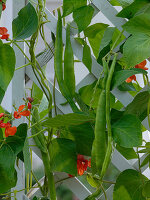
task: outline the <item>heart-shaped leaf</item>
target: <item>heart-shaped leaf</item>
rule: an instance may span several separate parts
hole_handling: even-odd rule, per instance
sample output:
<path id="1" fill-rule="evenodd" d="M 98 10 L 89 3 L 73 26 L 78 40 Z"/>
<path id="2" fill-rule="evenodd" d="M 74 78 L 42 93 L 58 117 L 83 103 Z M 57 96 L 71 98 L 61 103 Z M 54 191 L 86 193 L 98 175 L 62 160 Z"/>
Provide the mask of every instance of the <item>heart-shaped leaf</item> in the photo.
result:
<path id="1" fill-rule="evenodd" d="M 123 147 L 129 148 L 136 147 L 142 144 L 142 138 L 141 123 L 139 119 L 134 115 L 124 115 L 122 118 L 115 123 L 113 124 L 112 128 L 113 134 L 113 138 L 116 143 Z"/>
<path id="2" fill-rule="evenodd" d="M 32 3 L 28 3 L 25 7 L 20 10 L 18 14 L 18 17 L 14 19 L 12 23 L 13 37 L 15 40 L 19 40 L 28 38 L 29 37 L 34 33 L 36 32 L 38 25 L 38 19 L 37 14 L 34 8 L 31 4 Z"/>

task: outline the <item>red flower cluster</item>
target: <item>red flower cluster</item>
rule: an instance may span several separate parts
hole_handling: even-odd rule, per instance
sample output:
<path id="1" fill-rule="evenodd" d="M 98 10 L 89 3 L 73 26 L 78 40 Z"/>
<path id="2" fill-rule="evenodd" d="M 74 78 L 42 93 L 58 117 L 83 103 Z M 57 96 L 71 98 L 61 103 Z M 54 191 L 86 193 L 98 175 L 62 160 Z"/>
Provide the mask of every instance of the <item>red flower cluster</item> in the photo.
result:
<path id="1" fill-rule="evenodd" d="M 21 106 L 20 105 L 18 111 L 14 111 L 14 118 L 18 119 L 21 118 L 21 116 L 29 116 L 30 115 L 30 111 L 26 109 L 24 109 L 26 106 L 25 105 L 21 105 Z M 31 108 L 29 108 L 30 110 Z M 30 107 L 32 107 L 30 106 Z M 29 106 L 28 106 L 29 107 Z"/>
<path id="2" fill-rule="evenodd" d="M 6 4 L 1 0 L 0 1 L 1 3 L 2 1 L 2 10 L 4 11 L 6 8 Z"/>
<path id="3" fill-rule="evenodd" d="M 135 68 L 140 68 L 144 70 L 149 70 L 147 69 L 149 68 L 145 67 L 147 63 L 147 62 L 145 59 L 144 61 L 136 65 L 135 64 Z M 133 75 L 131 76 L 127 79 L 126 80 L 127 84 L 128 83 L 132 82 L 132 80 L 136 81 L 136 77 L 137 76 Z"/>
<path id="4" fill-rule="evenodd" d="M 84 171 L 88 170 L 87 169 L 87 167 L 90 167 L 91 169 L 91 159 L 89 160 L 85 159 L 83 155 L 78 154 L 77 159 L 77 167 L 78 175 L 82 176 L 84 173 Z M 74 177 L 72 175 L 68 174 L 70 177 Z"/>
<path id="5" fill-rule="evenodd" d="M 0 128 L 5 128 L 5 137 L 11 136 L 16 135 L 14 134 L 18 131 L 17 130 L 16 126 L 14 126 L 12 127 L 10 123 L 11 122 L 4 123 L 4 118 L 7 117 L 8 119 L 8 115 L 4 114 L 5 113 L 0 113 Z M 32 108 L 31 102 L 33 102 L 33 101 L 32 97 L 31 99 L 26 99 L 29 101 L 26 101 L 26 105 L 20 105 L 18 111 L 14 111 L 14 114 L 13 115 L 15 119 L 18 119 L 22 117 L 20 116 L 29 116 L 31 114 L 29 110 L 27 110 Z M 10 117 L 9 118 L 10 120 Z"/>
<path id="6" fill-rule="evenodd" d="M 11 136 L 16 135 L 14 134 L 18 131 L 17 130 L 16 126 L 11 127 L 11 124 L 9 122 L 5 123 L 3 123 L 3 122 L 5 115 L 4 113 L 0 113 L 0 120 L 1 118 L 0 123 L 0 128 L 5 128 L 5 137 Z"/>
<path id="7" fill-rule="evenodd" d="M 9 34 L 6 32 L 8 32 L 7 28 L 3 27 L 0 27 L 0 35 L 2 35 L 0 38 L 1 39 L 8 39 L 9 38 Z"/>

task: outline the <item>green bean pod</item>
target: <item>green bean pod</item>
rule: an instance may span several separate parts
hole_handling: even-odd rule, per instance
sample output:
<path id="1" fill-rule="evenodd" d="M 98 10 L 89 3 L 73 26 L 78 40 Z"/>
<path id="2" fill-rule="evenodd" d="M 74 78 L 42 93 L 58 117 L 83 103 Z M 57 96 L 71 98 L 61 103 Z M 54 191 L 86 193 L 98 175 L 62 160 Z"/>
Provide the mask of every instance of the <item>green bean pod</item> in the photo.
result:
<path id="1" fill-rule="evenodd" d="M 98 104 L 96 116 L 95 131 L 95 149 L 96 165 L 98 174 L 102 173 L 101 172 L 102 166 L 105 158 L 106 150 L 106 132 L 105 134 L 106 128 L 106 94 L 105 90 L 101 90 L 103 91 L 101 92 Z"/>
<path id="2" fill-rule="evenodd" d="M 54 66 L 55 72 L 59 87 L 60 87 L 60 91 L 61 90 L 61 86 L 63 81 L 63 67 L 62 63 L 63 53 L 63 49 L 62 34 L 62 22 L 60 9 L 58 9 L 58 17 L 57 28 L 56 35 L 55 46 L 54 61 Z"/>
<path id="3" fill-rule="evenodd" d="M 116 62 L 117 54 L 115 54 L 113 61 L 111 65 L 107 80 L 106 87 L 106 120 L 108 136 L 107 149 L 106 154 L 102 168 L 101 175 L 100 174 L 101 179 L 103 178 L 105 174 L 109 164 L 111 156 L 112 150 L 112 135 L 111 126 L 110 109 L 110 91 L 111 83 L 115 67 Z"/>
<path id="4" fill-rule="evenodd" d="M 32 118 L 31 126 L 32 125 L 36 123 L 38 124 L 34 126 L 31 128 L 31 134 L 34 135 L 41 131 L 42 130 L 42 126 L 39 124 L 38 123 L 39 119 L 40 120 L 38 109 L 36 106 L 33 111 Z M 47 148 L 46 146 L 44 133 L 40 133 L 40 134 L 34 137 L 33 138 L 36 144 L 39 148 L 41 151 L 46 153 L 47 152 Z"/>
<path id="5" fill-rule="evenodd" d="M 74 56 L 72 47 L 70 37 L 70 25 L 67 25 L 66 32 L 66 44 L 64 56 L 64 83 L 67 87 L 72 97 L 76 96 L 75 95 L 75 82 L 74 65 Z"/>

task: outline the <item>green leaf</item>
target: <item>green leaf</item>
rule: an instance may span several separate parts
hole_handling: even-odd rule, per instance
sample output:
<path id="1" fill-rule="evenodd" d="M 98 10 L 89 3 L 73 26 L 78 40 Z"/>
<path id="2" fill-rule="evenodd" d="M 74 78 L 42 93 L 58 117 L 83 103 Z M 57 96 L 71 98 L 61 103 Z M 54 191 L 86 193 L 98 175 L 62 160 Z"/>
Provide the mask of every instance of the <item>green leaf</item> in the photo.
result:
<path id="1" fill-rule="evenodd" d="M 141 164 L 140 167 L 144 167 L 146 165 L 150 162 L 150 154 L 147 156 L 146 157 Z"/>
<path id="2" fill-rule="evenodd" d="M 83 114 L 72 113 L 68 114 L 62 115 L 57 115 L 56 117 L 45 120 L 42 124 L 43 126 L 48 127 L 61 127 L 66 126 L 77 125 L 85 123 L 85 122 L 94 121 L 94 118 L 91 116 L 85 115 Z"/>
<path id="3" fill-rule="evenodd" d="M 149 57 L 150 41 L 150 36 L 147 34 L 143 34 L 141 33 L 134 35 L 128 38 L 123 47 L 123 54 L 125 61 L 126 62 L 128 67 L 135 66 L 137 64 L 138 64 Z"/>
<path id="4" fill-rule="evenodd" d="M 83 48 L 83 56 L 82 61 L 85 66 L 86 66 L 89 71 L 90 72 L 91 72 L 92 64 L 91 52 L 90 48 L 86 43 Z"/>
<path id="5" fill-rule="evenodd" d="M 86 123 L 76 126 L 70 126 L 69 129 L 70 134 L 72 135 L 76 144 L 77 152 L 79 154 L 89 156 L 91 155 L 91 151 L 92 145 L 94 138 L 94 131 L 90 123 Z"/>
<path id="6" fill-rule="evenodd" d="M 17 129 L 15 136 L 9 136 L 6 140 L 4 144 L 1 143 L 0 154 L 0 167 L 1 171 L 0 176 L 0 193 L 2 193 L 6 192 L 10 189 L 15 186 L 17 181 L 17 177 L 16 172 L 14 167 L 17 154 L 21 152 L 23 148 L 25 139 L 27 134 L 27 124 L 21 124 Z"/>
<path id="7" fill-rule="evenodd" d="M 115 72 L 113 77 L 112 84 L 112 89 L 113 89 L 120 85 L 128 78 L 133 75 L 138 74 L 142 74 L 147 75 L 147 72 L 145 70 L 138 68 L 132 68 L 134 69 L 126 70 L 122 70 Z"/>
<path id="8" fill-rule="evenodd" d="M 34 83 L 32 85 L 32 98 L 35 100 L 32 102 L 32 106 L 33 105 L 41 104 L 43 102 L 41 102 L 43 97 L 43 93 L 41 89 Z"/>
<path id="9" fill-rule="evenodd" d="M 126 170 L 121 173 L 120 174 L 116 181 L 116 183 L 114 189 L 113 196 L 113 200 L 146 200 L 146 199 L 142 194 L 142 192 L 143 182 L 147 181 L 147 178 L 143 175 L 138 172 L 138 171 L 130 169 Z"/>
<path id="10" fill-rule="evenodd" d="M 2 1 L 0 4 L 0 17 L 1 19 L 2 9 Z"/>
<path id="11" fill-rule="evenodd" d="M 122 118 L 115 123 L 114 123 L 112 127 L 113 137 L 114 141 L 119 145 L 123 147 L 129 148 L 136 147 L 142 144 L 142 138 L 141 123 L 139 119 L 134 115 L 124 115 Z"/>
<path id="12" fill-rule="evenodd" d="M 142 92 L 138 93 L 130 104 L 129 103 L 125 110 L 125 114 L 133 114 L 140 118 L 141 121 L 143 121 L 147 115 L 147 107 L 150 96 L 149 92 L 147 91 Z"/>
<path id="13" fill-rule="evenodd" d="M 144 197 L 150 198 L 150 179 L 148 182 L 147 181 L 145 185 L 144 185 L 142 193 Z"/>
<path id="14" fill-rule="evenodd" d="M 0 104 L 4 96 L 6 90 L 10 82 L 13 77 L 14 73 L 16 60 L 14 51 L 12 47 L 10 45 L 4 44 L 5 45 L 0 45 Z"/>
<path id="15" fill-rule="evenodd" d="M 79 37 L 75 38 L 74 38 L 79 44 L 84 45 L 86 44 L 86 40 L 85 42 L 84 39 Z"/>
<path id="16" fill-rule="evenodd" d="M 36 12 L 34 8 L 31 4 L 32 3 L 28 3 L 25 7 L 20 10 L 18 14 L 18 17 L 13 20 L 12 25 L 13 35 L 13 39 L 18 40 L 25 39 L 29 37 L 34 33 L 35 33 L 38 27 L 38 17 Z"/>
<path id="17" fill-rule="evenodd" d="M 123 8 L 124 7 L 125 7 L 131 4 L 131 2 L 132 4 L 134 0 L 117 0 Z"/>
<path id="18" fill-rule="evenodd" d="M 133 84 L 132 82 L 128 83 L 124 81 L 121 85 L 118 86 L 118 89 L 121 91 L 136 91 L 136 89 Z"/>
<path id="19" fill-rule="evenodd" d="M 87 0 L 63 0 L 63 17 L 64 17 L 70 14 L 74 11 L 79 8 L 87 5 Z"/>
<path id="20" fill-rule="evenodd" d="M 101 23 L 98 23 L 94 24 L 90 26 L 85 30 L 84 31 L 85 36 L 89 38 L 95 38 L 96 35 L 100 32 L 105 30 L 108 26 L 108 24 Z"/>
<path id="21" fill-rule="evenodd" d="M 74 11 L 73 14 L 74 21 L 75 21 L 78 27 L 78 31 L 79 33 L 87 28 L 87 27 L 91 22 L 94 12 L 94 8 L 92 6 L 88 5 L 89 6 L 84 6 Z"/>
<path id="22" fill-rule="evenodd" d="M 133 148 L 125 148 L 118 145 L 116 145 L 116 149 L 128 160 L 133 159 L 137 159 L 138 157 L 136 153 Z"/>
<path id="23" fill-rule="evenodd" d="M 145 8 L 140 11 L 139 10 L 139 14 L 137 14 L 125 24 L 124 23 L 123 28 L 127 31 L 132 34 L 139 34 L 143 33 L 144 34 L 148 34 L 150 37 L 150 18 L 149 14 L 150 10 L 150 2 L 148 5 L 144 7 Z"/>
<path id="24" fill-rule="evenodd" d="M 90 26 L 86 29 L 84 31 L 85 36 L 88 37 L 89 42 L 92 48 L 94 54 L 96 58 L 98 58 L 100 47 L 101 41 L 103 37 L 105 31 L 108 26 L 109 25 L 101 23 L 97 23 L 95 24 Z"/>
<path id="25" fill-rule="evenodd" d="M 136 13 L 138 11 L 144 6 L 148 3 L 149 3 L 149 0 L 141 0 L 143 1 L 139 0 L 135 0 L 134 2 L 120 11 L 117 15 L 118 17 L 127 18 L 129 19 L 133 17 Z"/>
<path id="26" fill-rule="evenodd" d="M 81 98 L 86 105 L 91 106 L 94 108 L 96 108 L 98 104 L 99 97 L 101 92 L 101 88 L 97 87 L 95 94 L 92 93 L 94 93 L 94 89 L 96 85 L 97 81 L 94 81 L 92 84 L 84 86 L 85 87 L 80 88 L 79 93 L 81 97 Z M 92 98 L 93 98 L 93 102 L 91 102 Z"/>
<path id="27" fill-rule="evenodd" d="M 51 145 L 50 149 L 51 163 L 51 167 L 52 171 L 58 172 L 56 171 L 65 172 L 73 175 L 77 175 L 77 160 L 76 147 L 75 143 L 71 140 L 63 138 L 56 138 L 58 139 L 53 139 Z"/>

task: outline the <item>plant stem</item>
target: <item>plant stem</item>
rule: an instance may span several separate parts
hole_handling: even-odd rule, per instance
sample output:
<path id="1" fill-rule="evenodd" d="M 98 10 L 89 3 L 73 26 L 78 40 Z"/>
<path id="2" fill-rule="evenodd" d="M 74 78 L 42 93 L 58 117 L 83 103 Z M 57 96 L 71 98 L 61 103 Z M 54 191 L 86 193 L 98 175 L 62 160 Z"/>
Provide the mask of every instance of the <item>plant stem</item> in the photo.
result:
<path id="1" fill-rule="evenodd" d="M 30 65 L 32 63 L 28 63 L 26 64 L 21 66 L 15 69 L 15 71 L 23 68 Z"/>
<path id="2" fill-rule="evenodd" d="M 42 152 L 42 158 L 45 170 L 45 173 L 48 179 L 48 183 L 50 191 L 50 196 L 51 200 L 56 200 L 56 194 L 55 185 L 53 173 L 51 172 L 50 165 L 50 161 L 48 153 L 46 153 Z"/>

